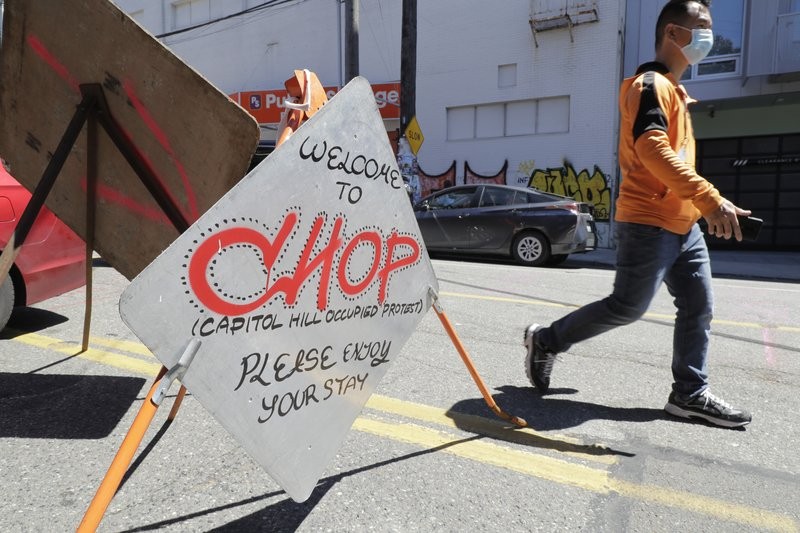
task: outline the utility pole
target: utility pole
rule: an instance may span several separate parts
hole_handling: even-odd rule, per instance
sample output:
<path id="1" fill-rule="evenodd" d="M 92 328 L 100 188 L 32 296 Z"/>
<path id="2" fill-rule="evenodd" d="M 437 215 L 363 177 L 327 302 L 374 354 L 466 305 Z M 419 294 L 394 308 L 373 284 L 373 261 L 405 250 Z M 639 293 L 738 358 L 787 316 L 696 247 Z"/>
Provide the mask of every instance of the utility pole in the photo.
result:
<path id="1" fill-rule="evenodd" d="M 421 193 L 418 164 L 416 155 L 410 146 L 406 135 L 408 127 L 416 115 L 416 82 L 417 0 L 402 0 L 401 61 L 400 129 L 399 134 L 397 160 L 400 171 L 410 196 L 412 203 L 419 201 Z"/>
<path id="2" fill-rule="evenodd" d="M 416 113 L 415 106 L 416 87 L 417 23 L 417 0 L 403 0 L 402 11 L 401 56 L 401 89 L 400 118 L 400 136 L 404 137 L 407 126 Z"/>
<path id="3" fill-rule="evenodd" d="M 345 84 L 355 77 L 359 75 L 359 0 L 345 0 L 345 80 Z"/>

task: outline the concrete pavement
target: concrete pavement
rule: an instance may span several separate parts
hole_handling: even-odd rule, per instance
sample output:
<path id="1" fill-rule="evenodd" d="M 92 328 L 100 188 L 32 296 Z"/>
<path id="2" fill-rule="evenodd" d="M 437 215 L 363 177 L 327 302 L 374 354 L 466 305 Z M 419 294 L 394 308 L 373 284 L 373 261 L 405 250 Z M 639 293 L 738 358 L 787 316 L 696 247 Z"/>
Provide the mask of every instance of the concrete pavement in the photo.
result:
<path id="1" fill-rule="evenodd" d="M 724 249 L 726 250 L 710 250 L 712 273 L 714 277 L 732 277 L 746 279 L 774 280 L 794 282 L 800 282 L 800 252 L 783 252 Z M 598 249 L 587 253 L 570 255 L 565 265 L 578 266 L 597 266 L 615 268 L 616 250 L 610 249 Z"/>

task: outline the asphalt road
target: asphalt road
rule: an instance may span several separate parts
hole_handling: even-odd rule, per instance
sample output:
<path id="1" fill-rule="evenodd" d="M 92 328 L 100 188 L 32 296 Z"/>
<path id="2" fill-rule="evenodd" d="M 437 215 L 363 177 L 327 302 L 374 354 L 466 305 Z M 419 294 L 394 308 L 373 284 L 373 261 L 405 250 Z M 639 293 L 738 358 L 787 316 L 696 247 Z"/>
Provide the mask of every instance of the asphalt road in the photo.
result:
<path id="1" fill-rule="evenodd" d="M 572 308 L 608 294 L 614 272 L 574 266 L 540 269 L 498 264 L 434 260 L 442 305 L 501 408 L 530 422 L 526 430 L 513 430 L 490 413 L 436 316 L 430 311 L 388 372 L 308 502 L 295 504 L 189 394 L 172 424 L 166 424 L 169 400 L 157 414 L 128 476 L 105 514 L 100 531 L 694 531 L 800 531 L 800 431 L 795 420 L 800 409 L 800 284 L 725 279 L 714 282 L 717 304 L 710 370 L 715 393 L 752 411 L 754 422 L 744 430 L 726 430 L 671 418 L 662 411 L 670 388 L 671 300 L 663 290 L 643 321 L 575 346 L 555 364 L 550 394 L 537 395 L 525 380 L 521 331 L 531 321 L 548 323 Z M 108 267 L 95 267 L 91 350 L 77 356 L 83 324 L 84 295 L 81 289 L 16 314 L 0 340 L 0 473 L 2 483 L 0 531 L 69 531 L 77 527 L 160 366 L 120 321 L 116 305 L 127 280 Z"/>

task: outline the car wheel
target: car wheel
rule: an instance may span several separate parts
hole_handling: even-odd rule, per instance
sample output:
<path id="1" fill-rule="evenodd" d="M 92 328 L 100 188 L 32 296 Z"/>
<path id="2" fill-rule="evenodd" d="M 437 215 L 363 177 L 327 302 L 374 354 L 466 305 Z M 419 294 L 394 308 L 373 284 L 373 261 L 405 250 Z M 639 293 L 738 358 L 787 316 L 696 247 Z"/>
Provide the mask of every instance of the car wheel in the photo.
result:
<path id="1" fill-rule="evenodd" d="M 14 307 L 14 299 L 15 299 L 13 282 L 9 273 L 1 287 L 0 288 L 0 332 L 4 329 L 10 317 Z"/>
<path id="2" fill-rule="evenodd" d="M 520 233 L 514 240 L 512 246 L 512 255 L 518 263 L 528 266 L 538 266 L 547 262 L 550 257 L 550 246 L 547 240 L 541 233 L 533 231 Z"/>
<path id="3" fill-rule="evenodd" d="M 548 265 L 553 266 L 559 265 L 565 262 L 570 254 L 557 254 L 555 255 L 551 255 L 550 259 L 547 262 Z"/>

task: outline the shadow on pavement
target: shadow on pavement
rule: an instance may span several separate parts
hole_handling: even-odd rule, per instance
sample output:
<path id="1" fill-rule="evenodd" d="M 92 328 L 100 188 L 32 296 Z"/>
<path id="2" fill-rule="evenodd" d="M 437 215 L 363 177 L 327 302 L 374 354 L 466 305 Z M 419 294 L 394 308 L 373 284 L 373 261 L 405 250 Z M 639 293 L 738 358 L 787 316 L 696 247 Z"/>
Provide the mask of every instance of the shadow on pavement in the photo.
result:
<path id="1" fill-rule="evenodd" d="M 13 311 L 6 327 L 0 334 L 0 339 L 11 339 L 24 334 L 37 332 L 65 322 L 69 319 L 62 315 L 43 309 L 28 307 L 17 307 Z"/>
<path id="2" fill-rule="evenodd" d="M 599 419 L 628 422 L 648 422 L 656 420 L 667 419 L 667 414 L 662 409 L 630 407 L 632 408 L 613 407 L 553 397 L 559 395 L 575 394 L 575 389 L 552 389 L 545 395 L 538 394 L 532 387 L 518 387 L 509 385 L 496 388 L 500 393 L 494 395 L 495 401 L 507 413 L 524 418 L 531 429 L 538 431 L 561 430 L 578 426 L 587 421 Z M 583 453 L 627 455 L 631 454 L 589 445 L 570 445 L 578 449 L 563 450 L 559 447 L 570 444 L 541 436 L 541 446 L 562 451 L 573 451 Z M 493 416 L 481 397 L 462 401 L 455 404 L 450 411 L 461 413 L 479 413 L 483 416 Z M 454 417 L 454 421 L 458 424 L 458 419 Z"/>
<path id="3" fill-rule="evenodd" d="M 307 501 L 298 503 L 288 498 L 267 506 L 251 514 L 209 530 L 217 533 L 251 531 L 296 531 L 306 518 L 327 493 L 332 488 L 342 479 L 389 465 L 436 452 L 469 441 L 480 439 L 480 435 L 450 442 L 436 447 L 414 452 L 321 479 Z M 182 523 L 196 518 L 285 495 L 285 491 L 275 491 L 228 504 L 158 522 L 129 529 L 125 533 L 155 530 L 168 526 Z"/>
<path id="4" fill-rule="evenodd" d="M 142 378 L 47 374 L 25 374 L 0 372 L 0 438 L 83 439 L 98 439 L 106 437 L 111 433 L 136 399 L 146 380 Z"/>
<path id="5" fill-rule="evenodd" d="M 488 418 L 496 416 L 489 410 L 483 398 L 466 400 L 456 404 L 446 413 L 459 429 L 495 440 L 514 443 L 533 448 L 547 449 L 562 452 L 595 456 L 613 455 L 617 456 L 634 457 L 634 453 L 614 449 L 605 445 L 585 444 L 557 436 L 551 436 L 535 433 L 540 427 L 530 420 L 531 416 L 518 406 L 509 407 L 510 402 L 501 395 L 495 395 L 499 399 L 498 406 L 508 414 L 524 418 L 529 426 L 524 430 L 498 418 Z M 468 411 L 475 411 L 475 414 L 469 414 Z"/>

